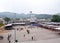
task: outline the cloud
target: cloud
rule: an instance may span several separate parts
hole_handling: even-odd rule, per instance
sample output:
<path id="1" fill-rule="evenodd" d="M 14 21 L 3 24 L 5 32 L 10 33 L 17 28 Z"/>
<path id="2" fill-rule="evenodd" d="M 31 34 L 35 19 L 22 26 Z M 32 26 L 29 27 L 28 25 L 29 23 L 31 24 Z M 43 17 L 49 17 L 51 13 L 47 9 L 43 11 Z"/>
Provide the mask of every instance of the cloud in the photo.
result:
<path id="1" fill-rule="evenodd" d="M 23 13 L 27 13 L 31 10 L 35 13 L 57 13 L 58 12 L 59 14 L 60 10 L 60 0 L 0 0 L 0 11 L 6 11 L 10 12 Z"/>

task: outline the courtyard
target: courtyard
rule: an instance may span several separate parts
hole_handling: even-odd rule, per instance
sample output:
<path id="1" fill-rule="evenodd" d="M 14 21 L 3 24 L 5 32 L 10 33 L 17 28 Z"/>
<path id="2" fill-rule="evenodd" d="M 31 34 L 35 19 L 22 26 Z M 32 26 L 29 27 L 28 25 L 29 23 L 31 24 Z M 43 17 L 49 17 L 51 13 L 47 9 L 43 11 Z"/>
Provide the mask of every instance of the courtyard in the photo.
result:
<path id="1" fill-rule="evenodd" d="M 45 43 L 52 42 L 50 43 L 54 42 L 56 43 L 59 42 L 60 38 L 60 35 L 57 33 L 53 31 L 42 28 L 41 27 L 33 26 L 27 25 L 29 26 L 16 26 L 12 27 L 15 28 L 16 32 L 16 40 L 18 40 L 18 42 L 16 43 L 40 43 L 40 42 L 42 43 L 47 42 Z M 27 30 L 29 30 L 29 34 L 28 35 Z M 22 29 L 21 30 L 21 28 L 22 28 Z M 57 42 L 55 42 L 55 41 L 56 41 Z"/>

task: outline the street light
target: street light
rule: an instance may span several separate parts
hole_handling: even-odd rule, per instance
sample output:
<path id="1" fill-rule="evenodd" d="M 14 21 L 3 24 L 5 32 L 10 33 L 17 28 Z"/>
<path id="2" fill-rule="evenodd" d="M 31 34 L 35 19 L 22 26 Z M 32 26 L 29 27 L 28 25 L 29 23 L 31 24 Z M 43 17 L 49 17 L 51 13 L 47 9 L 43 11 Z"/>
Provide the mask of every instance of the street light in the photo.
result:
<path id="1" fill-rule="evenodd" d="M 17 40 L 16 39 L 16 29 L 14 29 L 14 36 L 15 40 L 14 38 L 14 43 L 17 43 L 19 41 Z"/>

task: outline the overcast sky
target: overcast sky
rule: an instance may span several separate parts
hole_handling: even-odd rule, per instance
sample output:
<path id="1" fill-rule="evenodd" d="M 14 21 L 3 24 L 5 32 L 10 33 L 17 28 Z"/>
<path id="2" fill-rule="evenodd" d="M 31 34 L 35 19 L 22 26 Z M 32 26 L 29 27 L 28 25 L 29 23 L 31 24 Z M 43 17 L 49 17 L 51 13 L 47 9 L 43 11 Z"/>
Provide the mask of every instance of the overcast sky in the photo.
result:
<path id="1" fill-rule="evenodd" d="M 9 12 L 22 13 L 29 13 L 29 11 L 32 11 L 34 13 L 45 13 L 49 14 L 60 13 L 60 0 L 0 0 L 0 12 Z"/>

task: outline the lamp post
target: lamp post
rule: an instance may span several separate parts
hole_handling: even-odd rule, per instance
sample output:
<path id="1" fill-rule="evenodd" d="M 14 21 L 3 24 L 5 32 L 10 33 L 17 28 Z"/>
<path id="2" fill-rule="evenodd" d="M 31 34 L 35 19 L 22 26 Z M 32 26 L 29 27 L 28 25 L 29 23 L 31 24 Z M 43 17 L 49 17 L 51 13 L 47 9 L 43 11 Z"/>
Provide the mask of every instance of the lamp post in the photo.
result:
<path id="1" fill-rule="evenodd" d="M 18 41 L 16 38 L 16 28 L 14 31 L 14 43 L 17 43 Z"/>
<path id="2" fill-rule="evenodd" d="M 15 43 L 16 39 L 16 29 L 14 29 L 14 43 Z"/>
<path id="3" fill-rule="evenodd" d="M 16 39 L 16 27 L 14 30 L 14 36 L 15 40 L 14 38 L 14 43 L 17 43 L 19 41 L 17 40 Z M 15 14 L 15 20 L 16 18 L 16 12 Z"/>

